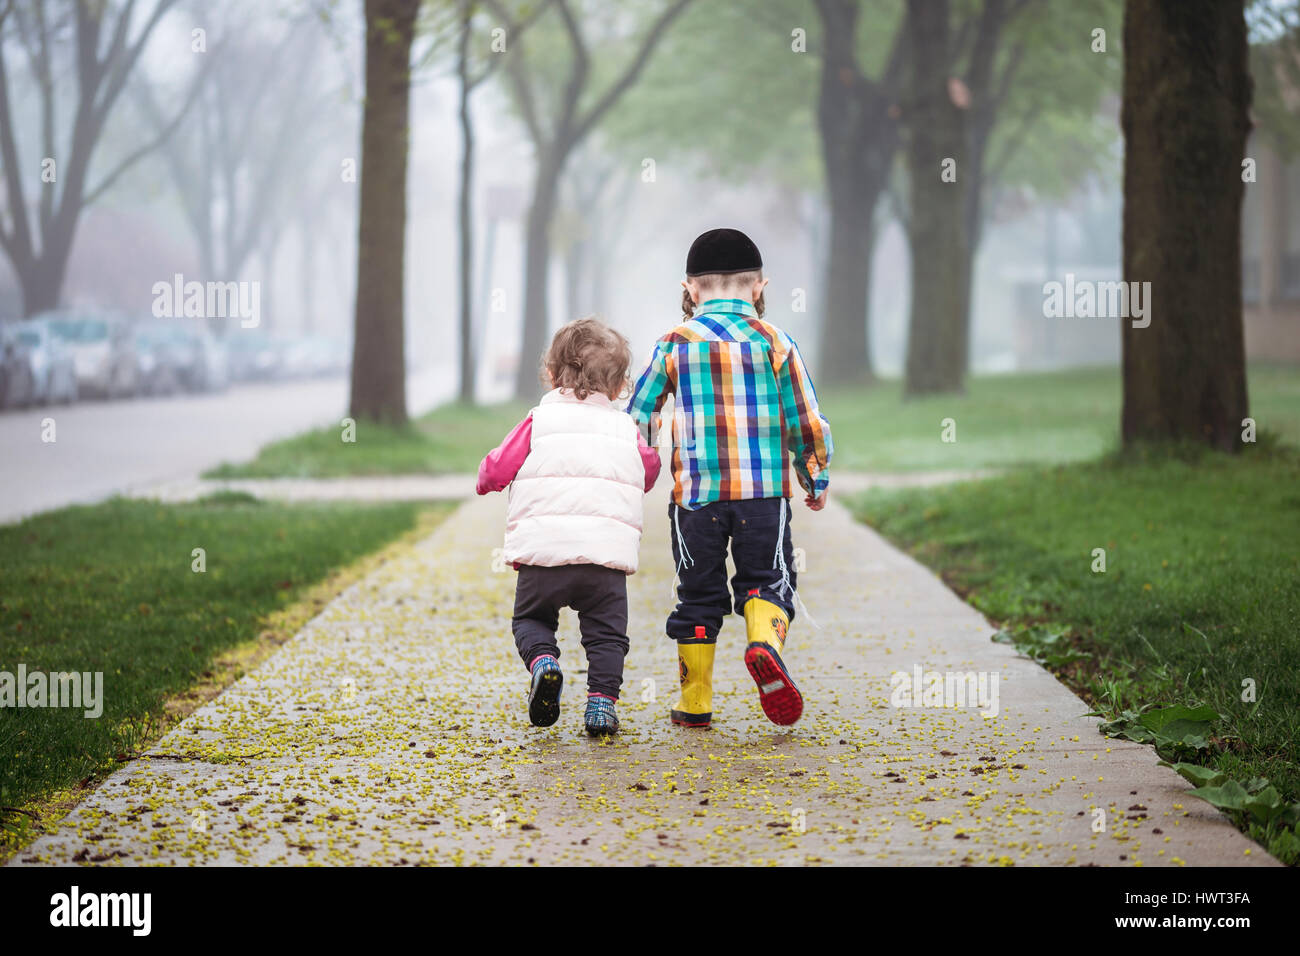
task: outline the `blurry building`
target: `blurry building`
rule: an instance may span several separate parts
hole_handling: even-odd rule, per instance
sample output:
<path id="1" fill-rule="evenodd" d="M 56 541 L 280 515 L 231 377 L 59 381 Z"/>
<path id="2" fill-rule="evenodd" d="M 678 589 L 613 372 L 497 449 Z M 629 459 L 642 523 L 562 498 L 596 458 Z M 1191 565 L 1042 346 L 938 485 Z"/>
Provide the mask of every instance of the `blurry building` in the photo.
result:
<path id="1" fill-rule="evenodd" d="M 1284 159 L 1262 136 L 1254 135 L 1248 146 L 1247 155 L 1256 160 L 1256 182 L 1246 184 L 1242 231 L 1244 327 L 1247 359 L 1272 362 L 1300 363 L 1300 158 Z"/>
<path id="2" fill-rule="evenodd" d="M 977 371 L 1039 371 L 1081 366 L 1118 365 L 1120 358 L 1120 320 L 1115 318 L 1049 316 L 1045 309 L 1045 283 L 1064 282 L 1069 274 L 1079 283 L 1115 282 L 1121 278 L 1120 221 L 1122 200 L 1116 184 L 1092 180 L 1067 199 L 1021 206 L 1004 203 L 988 226 L 977 263 L 972 366 Z"/>

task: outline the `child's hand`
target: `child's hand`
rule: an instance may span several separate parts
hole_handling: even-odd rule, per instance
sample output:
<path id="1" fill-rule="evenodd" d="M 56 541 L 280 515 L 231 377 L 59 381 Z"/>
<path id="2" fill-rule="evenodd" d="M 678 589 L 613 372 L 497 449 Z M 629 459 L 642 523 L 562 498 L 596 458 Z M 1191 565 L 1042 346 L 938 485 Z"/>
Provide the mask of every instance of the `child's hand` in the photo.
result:
<path id="1" fill-rule="evenodd" d="M 824 508 L 829 496 L 829 487 L 822 492 L 820 497 L 814 498 L 811 493 L 807 494 L 805 498 L 805 503 L 810 510 L 815 511 L 819 511 Z"/>

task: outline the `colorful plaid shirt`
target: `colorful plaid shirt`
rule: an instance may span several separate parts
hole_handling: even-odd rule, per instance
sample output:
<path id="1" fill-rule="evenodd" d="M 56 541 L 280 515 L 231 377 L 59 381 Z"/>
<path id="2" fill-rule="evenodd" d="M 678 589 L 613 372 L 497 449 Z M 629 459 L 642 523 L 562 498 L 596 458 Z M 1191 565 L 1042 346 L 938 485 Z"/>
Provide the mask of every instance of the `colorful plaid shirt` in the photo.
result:
<path id="1" fill-rule="evenodd" d="M 814 387 L 795 342 L 786 333 L 759 318 L 751 302 L 733 299 L 712 299 L 698 305 L 694 316 L 657 340 L 649 365 L 638 380 L 626 411 L 646 429 L 657 427 L 657 417 L 668 395 L 674 395 L 672 472 L 674 480 L 673 501 L 690 511 L 714 501 L 791 496 L 790 459 L 793 454 L 796 477 L 804 490 L 818 496 L 829 486 L 828 466 L 833 448 L 829 423 L 819 410 Z"/>

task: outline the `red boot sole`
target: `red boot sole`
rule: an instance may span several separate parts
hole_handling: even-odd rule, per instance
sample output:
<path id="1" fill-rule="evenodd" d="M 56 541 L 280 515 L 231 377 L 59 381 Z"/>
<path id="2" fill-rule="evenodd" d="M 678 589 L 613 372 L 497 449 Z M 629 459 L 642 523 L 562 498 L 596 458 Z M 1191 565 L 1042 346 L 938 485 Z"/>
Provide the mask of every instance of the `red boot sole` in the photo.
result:
<path id="1" fill-rule="evenodd" d="M 747 669 L 759 688 L 760 703 L 766 716 L 774 723 L 781 726 L 793 725 L 800 719 L 803 709 L 803 698 L 769 646 L 761 644 L 752 644 L 746 650 L 744 659 Z"/>

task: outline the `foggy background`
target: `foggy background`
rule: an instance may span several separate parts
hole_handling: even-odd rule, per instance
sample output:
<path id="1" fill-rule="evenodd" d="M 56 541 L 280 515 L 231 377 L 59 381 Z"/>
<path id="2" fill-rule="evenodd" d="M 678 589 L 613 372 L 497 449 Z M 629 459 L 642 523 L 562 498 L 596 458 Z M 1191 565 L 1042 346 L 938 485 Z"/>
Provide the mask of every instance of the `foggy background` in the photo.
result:
<path id="1" fill-rule="evenodd" d="M 127 388 L 136 400 L 105 402 L 82 392 L 70 415 L 105 442 L 56 467 L 10 461 L 6 482 L 34 487 L 65 482 L 57 500 L 82 498 L 251 456 L 260 442 L 333 421 L 346 410 L 353 331 L 369 304 L 356 294 L 365 46 L 364 4 L 339 0 L 157 0 L 137 7 L 105 4 L 109 27 L 130 9 L 127 39 L 145 38 L 93 149 L 65 273 L 44 301 L 28 301 L 11 253 L 0 257 L 0 326 L 50 308 L 148 326 L 157 283 L 174 280 L 260 284 L 260 328 L 209 317 L 205 325 L 231 381 L 213 389 Z M 796 338 L 816 374 L 825 364 L 824 321 L 854 322 L 826 301 L 832 213 L 818 115 L 826 12 L 854 12 L 858 82 L 880 83 L 905 14 L 900 1 L 693 0 L 671 19 L 635 79 L 567 157 L 549 230 L 548 328 L 592 312 L 626 333 L 640 364 L 654 340 L 678 321 L 685 252 L 695 235 L 722 224 L 747 231 L 763 250 L 769 318 Z M 1099 281 L 1120 279 L 1122 137 L 1119 122 L 1122 4 L 1116 0 L 998 3 L 1005 20 L 990 62 L 999 106 L 985 150 L 970 296 L 968 372 L 977 375 L 1119 362 L 1119 323 L 1103 319 L 1044 319 L 1044 283 L 1069 275 Z M 412 52 L 404 314 L 408 405 L 414 415 L 458 396 L 460 92 L 455 55 L 463 35 L 470 68 L 483 78 L 469 98 L 474 137 L 471 290 L 475 402 L 540 395 L 522 385 L 539 357 L 524 353 L 526 220 L 533 198 L 537 151 L 527 132 L 511 64 L 527 63 L 526 85 L 548 119 L 555 113 L 573 56 L 556 10 L 546 4 L 428 2 L 421 5 Z M 1247 194 L 1242 232 L 1247 358 L 1300 363 L 1300 162 L 1296 161 L 1295 3 L 1250 3 L 1257 88 L 1250 153 L 1267 173 Z M 2 26 L 4 69 L 21 200 L 34 224 L 50 192 L 69 187 L 40 180 L 48 152 L 66 170 L 76 109 L 75 0 L 27 0 L 6 5 Z M 861 214 L 875 234 L 872 255 L 848 279 L 866 286 L 868 349 L 862 379 L 898 378 L 904 370 L 913 297 L 905 134 L 891 154 L 883 188 Z M 667 2 L 571 3 L 587 45 L 592 75 L 579 103 L 589 105 L 622 69 Z M 49 397 L 17 384 L 1 395 L 0 432 L 11 449 L 37 426 Z M 954 3 L 954 42 L 961 57 L 974 47 L 981 4 Z M 883 138 L 909 105 L 900 79 L 867 143 Z M 85 462 L 117 455 L 124 470 L 83 488 Z M 10 182 L 2 212 L 12 234 L 15 190 Z M 926 267 L 942 277 L 961 265 L 939 258 Z M 184 423 L 204 441 L 183 453 Z M 42 96 L 42 62 L 54 95 Z M 819 373 L 819 388 L 845 380 Z M 493 31 L 509 19 L 501 49 Z"/>
<path id="2" fill-rule="evenodd" d="M 278 338 L 310 333 L 350 338 L 355 290 L 357 184 L 340 181 L 341 162 L 359 157 L 364 32 L 356 5 L 225 1 L 182 4 L 160 22 L 133 82 L 159 103 L 181 103 L 199 70 L 212 71 L 205 90 L 167 143 L 141 161 L 84 216 L 69 264 L 62 304 L 149 314 L 153 284 L 181 273 L 189 280 L 256 280 L 262 284 L 262 328 Z M 809 167 L 808 184 L 796 188 L 759 167 L 710 176 L 710 157 L 685 148 L 690 127 L 721 111 L 756 109 L 711 103 L 703 86 L 699 104 L 669 128 L 642 130 L 639 157 L 598 130 L 584 146 L 565 183 L 605 177 L 598 210 L 561 209 L 568 232 L 595 237 L 602 249 L 587 249 L 575 301 L 569 302 L 564 239 L 556 244 L 550 291 L 552 323 L 595 311 L 629 336 L 639 357 L 677 318 L 685 251 L 696 234 L 722 224 L 745 230 L 759 242 L 770 277 L 769 313 L 815 362 L 818 347 L 812 327 L 821 299 L 819 254 L 827 239 L 810 103 L 795 116 L 758 111 L 740 123 L 756 141 L 777 137 Z M 1106 152 L 1062 195 L 1042 195 L 1031 187 L 1002 186 L 978 259 L 971 359 L 975 372 L 1116 360 L 1118 331 L 1100 328 L 1087 350 L 1060 355 L 1038 340 L 1016 345 L 1013 317 L 1027 287 L 1034 314 L 1043 281 L 1068 269 L 1097 278 L 1119 278 L 1119 107 L 1112 93 L 1081 123 Z M 406 318 L 410 361 L 429 366 L 454 386 L 455 364 L 439 343 L 455 341 L 456 251 L 457 84 L 445 64 L 418 65 L 432 40 L 418 40 L 411 115 Z M 498 75 L 472 99 L 477 148 L 478 287 L 487 297 L 477 303 L 484 349 L 477 382 L 485 400 L 509 395 L 508 369 L 516 361 L 521 307 L 523 220 L 529 199 L 533 151 Z M 205 146 L 233 165 L 250 193 L 264 177 L 267 204 L 254 209 L 242 194 L 233 211 L 214 203 L 235 229 L 246 229 L 250 215 L 263 220 L 245 258 L 232 266 L 219 253 L 208 276 L 180 194 L 195 187 L 178 181 L 170 155 L 179 152 L 196 171 Z M 879 373 L 899 374 L 906 337 L 909 255 L 906 237 L 885 201 L 873 266 L 871 338 Z M 94 168 L 107 169 L 152 129 L 130 88 L 113 115 Z M 653 97 L 657 75 L 681 66 L 670 35 L 641 83 L 607 125 L 627 125 L 642 98 Z M 0 262 L 0 307 L 9 319 L 22 315 L 21 294 L 9 261 Z M 752 21 L 752 37 L 736 36 L 735 48 L 782 49 L 769 24 Z M 204 105 L 230 114 L 237 128 L 203 142 Z M 36 101 L 15 90 L 19 129 L 33 139 Z M 1072 138 L 1055 150 L 1044 141 L 1028 147 L 1039 162 L 1068 161 Z M 205 28 L 214 68 L 188 50 L 193 27 Z M 39 151 L 27 149 L 24 176 L 39 178 Z M 712 3 L 704 0 L 677 25 L 685 31 Z M 806 312 L 790 310 L 795 288 L 805 291 Z M 654 181 L 644 182 L 642 158 L 655 160 Z M 497 223 L 490 249 L 484 237 L 490 217 Z M 814 30 L 811 10 L 798 21 Z"/>

